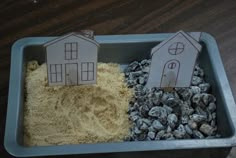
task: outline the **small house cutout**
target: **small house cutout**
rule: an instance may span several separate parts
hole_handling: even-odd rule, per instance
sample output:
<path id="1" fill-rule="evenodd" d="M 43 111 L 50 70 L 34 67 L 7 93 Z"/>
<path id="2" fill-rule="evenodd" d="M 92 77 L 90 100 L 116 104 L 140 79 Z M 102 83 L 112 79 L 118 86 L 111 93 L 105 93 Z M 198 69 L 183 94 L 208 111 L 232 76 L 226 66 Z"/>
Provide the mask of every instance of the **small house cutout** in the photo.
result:
<path id="1" fill-rule="evenodd" d="M 200 51 L 202 47 L 198 42 L 201 34 L 196 32 L 194 33 L 188 34 L 182 31 L 181 30 L 168 39 L 162 42 L 156 46 L 151 50 L 151 65 L 149 74 L 146 86 L 147 88 L 158 87 L 189 87 L 190 85 L 196 60 Z"/>
<path id="2" fill-rule="evenodd" d="M 92 84 L 96 83 L 97 67 L 97 60 L 99 44 L 93 39 L 93 32 L 89 30 L 85 30 L 80 33 L 71 33 L 52 40 L 48 42 L 43 45 L 46 50 L 47 69 L 48 77 L 48 82 L 49 86 L 60 85 L 73 85 L 88 84 Z"/>

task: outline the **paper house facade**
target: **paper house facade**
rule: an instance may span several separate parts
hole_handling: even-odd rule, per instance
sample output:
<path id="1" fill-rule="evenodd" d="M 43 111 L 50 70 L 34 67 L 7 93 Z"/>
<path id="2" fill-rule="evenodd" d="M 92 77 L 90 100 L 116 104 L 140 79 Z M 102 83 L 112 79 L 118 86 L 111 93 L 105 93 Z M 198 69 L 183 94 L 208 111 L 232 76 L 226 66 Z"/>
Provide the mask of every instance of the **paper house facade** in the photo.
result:
<path id="1" fill-rule="evenodd" d="M 87 30 L 80 33 L 71 33 L 55 39 L 48 42 L 43 45 L 46 50 L 47 69 L 48 77 L 48 82 L 49 86 L 60 85 L 73 85 L 88 84 L 92 84 L 96 83 L 97 67 L 97 58 L 99 45 L 93 38 L 93 32 Z"/>
<path id="2" fill-rule="evenodd" d="M 196 33 L 188 34 L 182 31 L 181 30 L 168 39 L 162 42 L 156 46 L 151 50 L 151 65 L 149 74 L 146 86 L 147 88 L 158 87 L 188 87 L 190 86 L 194 68 L 195 64 L 198 54 L 201 50 L 201 46 L 198 42 L 200 37 L 200 33 Z"/>

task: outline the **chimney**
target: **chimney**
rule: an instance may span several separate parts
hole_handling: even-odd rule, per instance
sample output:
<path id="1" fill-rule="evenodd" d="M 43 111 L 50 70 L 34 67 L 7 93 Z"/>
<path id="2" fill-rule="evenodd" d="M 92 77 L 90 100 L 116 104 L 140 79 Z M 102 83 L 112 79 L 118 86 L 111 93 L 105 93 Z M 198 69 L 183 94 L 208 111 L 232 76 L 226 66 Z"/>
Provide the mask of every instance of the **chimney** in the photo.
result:
<path id="1" fill-rule="evenodd" d="M 82 35 L 88 38 L 93 39 L 94 39 L 94 31 L 92 30 L 82 30 L 80 31 Z"/>

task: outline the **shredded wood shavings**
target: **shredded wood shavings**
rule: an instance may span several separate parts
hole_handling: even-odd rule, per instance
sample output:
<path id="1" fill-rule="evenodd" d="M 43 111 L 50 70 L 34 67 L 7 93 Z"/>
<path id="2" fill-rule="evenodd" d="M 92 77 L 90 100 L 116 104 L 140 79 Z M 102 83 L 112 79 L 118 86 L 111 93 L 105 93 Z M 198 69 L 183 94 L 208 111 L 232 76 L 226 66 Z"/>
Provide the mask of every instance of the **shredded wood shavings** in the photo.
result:
<path id="1" fill-rule="evenodd" d="M 71 144 L 90 143 L 107 142 L 122 141 L 129 133 L 130 124 L 127 113 L 128 109 L 129 101 L 133 94 L 132 90 L 127 87 L 124 81 L 124 75 L 120 71 L 119 64 L 107 63 L 109 64 L 101 63 L 98 64 L 97 85 L 65 86 L 59 86 L 49 87 L 47 81 L 46 64 L 38 65 L 37 61 L 32 61 L 28 63 L 27 67 L 25 87 L 25 95 L 26 97 L 24 109 L 24 144 L 27 146 L 41 146 L 54 145 Z"/>

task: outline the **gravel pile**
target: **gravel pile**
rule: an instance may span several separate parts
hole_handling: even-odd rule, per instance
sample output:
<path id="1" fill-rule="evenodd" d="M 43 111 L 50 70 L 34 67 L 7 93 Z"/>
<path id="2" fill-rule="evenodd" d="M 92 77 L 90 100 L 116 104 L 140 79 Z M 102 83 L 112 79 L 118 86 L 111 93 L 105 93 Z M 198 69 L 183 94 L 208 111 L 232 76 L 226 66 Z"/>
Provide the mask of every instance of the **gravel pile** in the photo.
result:
<path id="1" fill-rule="evenodd" d="M 135 61 L 128 65 L 124 72 L 125 74 L 126 81 L 129 87 L 134 89 L 135 94 L 129 106 L 129 117 L 133 124 L 131 130 L 130 137 L 126 139 L 130 141 L 153 140 L 160 140 L 183 139 L 190 139 L 195 138 L 200 139 L 221 137 L 217 134 L 216 113 L 216 99 L 210 92 L 210 84 L 204 80 L 204 71 L 198 66 L 195 67 L 194 74 L 190 88 L 175 88 L 174 91 L 166 92 L 162 89 L 155 87 L 151 89 L 144 88 L 148 77 L 150 61 L 145 59 L 140 62 Z"/>

